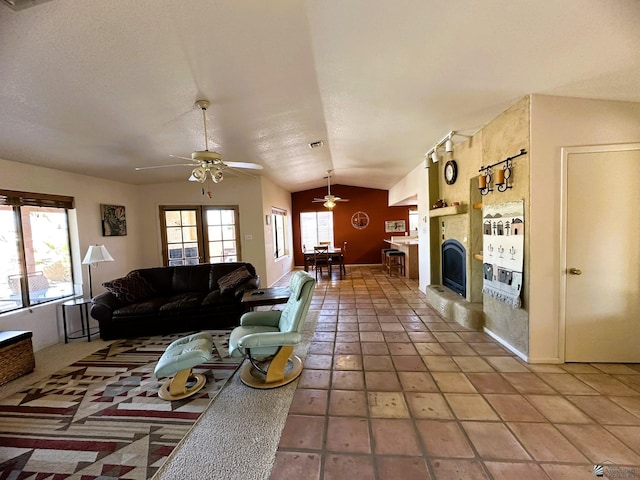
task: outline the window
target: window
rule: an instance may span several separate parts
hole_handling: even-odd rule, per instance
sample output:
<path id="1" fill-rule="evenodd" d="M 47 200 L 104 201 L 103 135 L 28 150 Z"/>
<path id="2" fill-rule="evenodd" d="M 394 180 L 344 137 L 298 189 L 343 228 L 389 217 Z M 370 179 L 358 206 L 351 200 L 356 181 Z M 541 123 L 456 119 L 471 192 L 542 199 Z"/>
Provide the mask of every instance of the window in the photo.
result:
<path id="1" fill-rule="evenodd" d="M 419 222 L 419 215 L 418 210 L 409 210 L 409 229 L 412 235 L 417 234 L 418 230 Z"/>
<path id="2" fill-rule="evenodd" d="M 68 219 L 67 210 L 74 208 L 74 199 L 70 197 L 3 190 L 0 190 L 0 264 L 5 275 L 0 275 L 0 313 L 73 295 L 73 284 Z"/>
<path id="3" fill-rule="evenodd" d="M 164 264 L 169 266 L 188 265 L 202 263 L 219 263 L 240 261 L 238 213 L 238 207 L 182 206 L 178 207 L 160 206 L 160 218 L 163 223 L 162 228 L 163 256 Z"/>
<path id="4" fill-rule="evenodd" d="M 272 215 L 274 254 L 274 258 L 280 258 L 286 255 L 286 211 L 276 208 L 272 208 Z"/>
<path id="5" fill-rule="evenodd" d="M 333 246 L 334 241 L 333 234 L 333 212 L 329 211 L 319 211 L 317 212 L 300 212 L 300 219 L 301 241 L 304 248 L 310 249 L 322 242 L 329 242 Z"/>

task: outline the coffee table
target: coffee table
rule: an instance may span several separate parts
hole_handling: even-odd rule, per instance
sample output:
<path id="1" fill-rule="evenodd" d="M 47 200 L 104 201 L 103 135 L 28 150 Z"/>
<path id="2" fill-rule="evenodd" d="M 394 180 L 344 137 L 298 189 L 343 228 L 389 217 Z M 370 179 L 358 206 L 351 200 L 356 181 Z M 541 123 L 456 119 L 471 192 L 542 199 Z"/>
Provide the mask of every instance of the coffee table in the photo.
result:
<path id="1" fill-rule="evenodd" d="M 244 306 L 245 312 L 252 310 L 254 307 L 266 305 L 272 305 L 286 303 L 291 295 L 290 287 L 275 287 L 273 288 L 266 288 L 254 290 L 249 290 L 244 292 L 241 302 Z"/>

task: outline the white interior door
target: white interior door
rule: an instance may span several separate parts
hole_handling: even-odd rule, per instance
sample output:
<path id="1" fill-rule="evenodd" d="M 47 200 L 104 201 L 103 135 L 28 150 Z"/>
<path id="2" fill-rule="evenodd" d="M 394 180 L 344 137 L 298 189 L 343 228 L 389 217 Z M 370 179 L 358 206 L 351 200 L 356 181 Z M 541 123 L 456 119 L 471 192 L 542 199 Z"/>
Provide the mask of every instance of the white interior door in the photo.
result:
<path id="1" fill-rule="evenodd" d="M 640 145 L 628 146 L 590 147 L 566 149 L 564 156 L 566 171 L 566 246 L 565 351 L 565 362 L 640 362 Z"/>

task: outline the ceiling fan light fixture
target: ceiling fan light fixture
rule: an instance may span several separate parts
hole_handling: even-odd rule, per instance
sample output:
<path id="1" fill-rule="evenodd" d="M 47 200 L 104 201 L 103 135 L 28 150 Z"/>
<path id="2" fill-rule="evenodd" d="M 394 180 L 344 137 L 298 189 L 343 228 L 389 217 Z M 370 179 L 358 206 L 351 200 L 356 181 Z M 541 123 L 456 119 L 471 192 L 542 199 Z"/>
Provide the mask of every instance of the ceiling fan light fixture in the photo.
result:
<path id="1" fill-rule="evenodd" d="M 336 205 L 335 201 L 332 199 L 326 200 L 323 204 L 324 207 L 330 210 L 332 210 Z"/>
<path id="2" fill-rule="evenodd" d="M 223 179 L 224 178 L 222 170 L 215 170 L 215 172 L 211 172 L 211 177 L 214 183 L 220 183 Z"/>
<path id="3" fill-rule="evenodd" d="M 192 177 L 197 181 L 201 183 L 204 183 L 206 179 L 206 170 L 203 166 L 199 166 L 195 168 L 194 168 L 192 172 Z"/>

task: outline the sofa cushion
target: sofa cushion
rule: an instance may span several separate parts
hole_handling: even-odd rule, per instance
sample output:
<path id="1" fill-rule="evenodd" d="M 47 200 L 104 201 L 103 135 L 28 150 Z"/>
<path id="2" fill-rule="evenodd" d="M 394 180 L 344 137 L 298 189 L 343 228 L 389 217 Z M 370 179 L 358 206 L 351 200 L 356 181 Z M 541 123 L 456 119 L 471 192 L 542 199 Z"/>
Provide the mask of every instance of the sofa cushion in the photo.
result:
<path id="1" fill-rule="evenodd" d="M 205 292 L 209 291 L 209 276 L 211 268 L 212 268 L 210 264 L 199 264 L 201 265 L 178 266 L 173 268 L 173 275 L 171 293 L 201 292 Z"/>
<path id="2" fill-rule="evenodd" d="M 126 276 L 121 278 L 106 282 L 102 284 L 108 291 L 112 293 L 120 300 L 129 304 L 139 302 L 151 298 L 157 293 L 150 283 L 145 279 L 136 271 L 132 271 Z"/>
<path id="3" fill-rule="evenodd" d="M 224 294 L 235 290 L 235 288 L 252 278 L 252 276 L 245 266 L 243 266 L 218 279 L 218 285 L 220 288 L 220 293 Z"/>
<path id="4" fill-rule="evenodd" d="M 166 303 L 160 307 L 159 311 L 163 312 L 194 309 L 201 305 L 204 295 L 197 293 L 182 293 L 184 294 L 175 295 L 168 299 Z"/>

